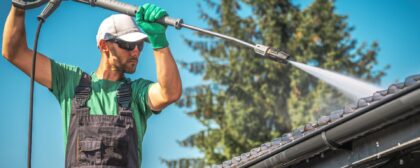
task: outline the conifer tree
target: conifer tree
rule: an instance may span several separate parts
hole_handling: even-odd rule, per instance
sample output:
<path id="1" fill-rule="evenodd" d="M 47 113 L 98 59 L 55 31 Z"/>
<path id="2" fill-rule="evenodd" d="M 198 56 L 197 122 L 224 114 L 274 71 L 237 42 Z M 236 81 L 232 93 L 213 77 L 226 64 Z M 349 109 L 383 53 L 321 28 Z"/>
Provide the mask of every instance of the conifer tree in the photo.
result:
<path id="1" fill-rule="evenodd" d="M 221 163 L 264 143 L 272 140 L 318 117 L 326 112 L 331 112 L 348 100 L 343 95 L 321 81 L 290 65 L 284 65 L 270 60 L 257 57 L 253 51 L 233 43 L 221 40 L 205 35 L 198 35 L 201 40 L 184 40 L 192 49 L 198 51 L 203 58 L 203 62 L 193 62 L 179 61 L 182 67 L 189 69 L 191 73 L 202 76 L 207 83 L 186 89 L 182 98 L 176 105 L 192 110 L 187 113 L 197 120 L 207 128 L 192 135 L 184 140 L 180 141 L 180 146 L 197 148 L 204 154 L 204 158 L 172 160 L 162 160 L 169 167 L 198 167 Z M 355 39 L 350 34 L 353 29 L 346 21 L 347 16 L 336 14 L 333 0 L 315 0 L 308 8 L 302 9 L 288 0 L 223 0 L 216 2 L 205 0 L 205 4 L 216 13 L 216 17 L 201 10 L 201 16 L 208 24 L 207 29 L 248 41 L 286 50 L 296 61 L 305 63 L 353 76 L 372 82 L 379 83 L 387 67 L 382 70 L 375 70 L 379 48 L 376 41 L 369 45 L 365 43 L 358 45 Z M 252 13 L 248 16 L 242 16 L 238 14 L 243 7 L 252 9 Z"/>

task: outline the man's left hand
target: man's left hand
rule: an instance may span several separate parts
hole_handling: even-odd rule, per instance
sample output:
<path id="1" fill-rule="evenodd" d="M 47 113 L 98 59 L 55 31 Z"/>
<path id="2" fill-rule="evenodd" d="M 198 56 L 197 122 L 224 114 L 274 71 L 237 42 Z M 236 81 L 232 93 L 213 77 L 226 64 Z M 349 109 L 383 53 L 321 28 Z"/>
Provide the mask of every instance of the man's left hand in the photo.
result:
<path id="1" fill-rule="evenodd" d="M 154 49 L 156 49 L 168 47 L 169 44 L 166 38 L 166 34 L 165 34 L 167 26 L 156 22 L 159 19 L 163 17 L 168 15 L 166 11 L 163 9 L 153 4 L 152 4 L 147 3 L 142 6 L 140 6 L 135 16 L 135 20 L 137 24 L 148 36 L 148 38 Z"/>

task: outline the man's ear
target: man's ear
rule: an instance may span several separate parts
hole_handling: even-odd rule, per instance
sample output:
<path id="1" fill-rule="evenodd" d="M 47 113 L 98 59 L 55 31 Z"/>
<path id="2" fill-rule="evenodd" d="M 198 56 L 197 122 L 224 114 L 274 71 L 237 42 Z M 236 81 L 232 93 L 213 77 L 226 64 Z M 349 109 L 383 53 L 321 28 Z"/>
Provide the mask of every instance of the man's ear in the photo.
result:
<path id="1" fill-rule="evenodd" d="M 109 48 L 108 45 L 107 45 L 105 40 L 100 40 L 99 42 L 99 46 L 98 46 L 101 52 L 103 51 L 104 52 L 109 52 Z"/>

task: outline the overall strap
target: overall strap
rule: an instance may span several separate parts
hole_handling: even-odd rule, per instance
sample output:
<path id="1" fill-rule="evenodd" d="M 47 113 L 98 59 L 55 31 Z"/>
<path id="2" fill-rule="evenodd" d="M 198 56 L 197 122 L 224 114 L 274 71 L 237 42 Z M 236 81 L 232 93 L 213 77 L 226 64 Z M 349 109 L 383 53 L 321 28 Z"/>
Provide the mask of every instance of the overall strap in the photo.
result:
<path id="1" fill-rule="evenodd" d="M 89 111 L 90 111 L 89 107 L 87 107 L 87 101 L 89 100 L 91 92 L 91 78 L 87 73 L 83 72 L 82 76 L 81 76 L 79 84 L 75 89 L 75 95 L 73 99 L 73 111 L 76 112 L 77 115 L 81 116 L 81 115 L 85 116 L 89 115 Z"/>
<path id="2" fill-rule="evenodd" d="M 130 108 L 131 98 L 131 83 L 128 81 L 126 81 L 118 88 L 117 93 L 118 111 L 119 115 L 124 116 L 132 116 L 132 112 Z"/>

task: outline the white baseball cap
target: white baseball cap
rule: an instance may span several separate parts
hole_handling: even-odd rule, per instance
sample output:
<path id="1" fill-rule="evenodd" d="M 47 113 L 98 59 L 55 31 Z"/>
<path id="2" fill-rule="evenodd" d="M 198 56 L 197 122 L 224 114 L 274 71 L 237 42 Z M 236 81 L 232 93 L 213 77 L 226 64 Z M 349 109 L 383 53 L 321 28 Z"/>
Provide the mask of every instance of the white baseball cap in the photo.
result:
<path id="1" fill-rule="evenodd" d="M 142 40 L 147 40 L 147 35 L 141 32 L 137 25 L 135 23 L 133 19 L 133 18 L 128 15 L 122 14 L 114 14 L 103 20 L 100 26 L 99 27 L 96 38 L 97 42 L 97 46 L 99 46 L 100 39 L 101 40 L 108 40 L 116 38 L 129 42 L 134 42 Z"/>

